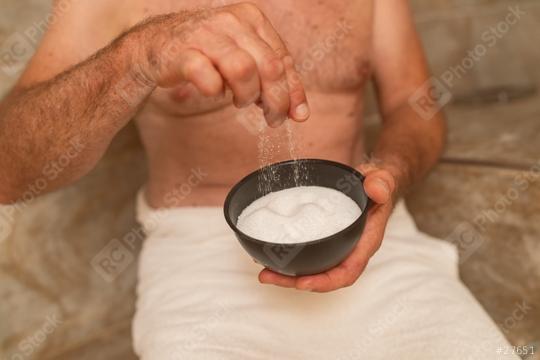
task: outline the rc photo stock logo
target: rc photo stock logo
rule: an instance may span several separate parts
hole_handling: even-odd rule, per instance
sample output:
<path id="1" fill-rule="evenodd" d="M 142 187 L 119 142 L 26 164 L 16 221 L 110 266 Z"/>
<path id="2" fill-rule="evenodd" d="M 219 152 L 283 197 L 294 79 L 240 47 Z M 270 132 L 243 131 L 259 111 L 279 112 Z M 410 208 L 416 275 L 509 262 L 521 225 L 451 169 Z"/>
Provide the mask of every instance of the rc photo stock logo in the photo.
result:
<path id="1" fill-rule="evenodd" d="M 417 90 L 412 95 L 409 99 L 409 103 L 414 110 L 419 115 L 425 120 L 430 120 L 444 107 L 452 101 L 452 94 L 448 86 L 447 86 L 440 80 L 434 77 L 432 77 L 427 81 Z"/>
<path id="2" fill-rule="evenodd" d="M 30 58 L 34 51 L 34 43 L 26 36 L 22 33 L 14 33 L 5 40 L 0 46 L 0 69 L 7 75 L 11 77 L 17 76 L 23 69 L 26 63 Z"/>
<path id="3" fill-rule="evenodd" d="M 265 123 L 264 116 L 261 109 L 254 107 L 247 107 L 249 108 L 239 110 L 236 116 L 236 121 L 242 125 L 250 134 L 255 136 L 260 134 L 264 131 L 265 127 Z"/>
<path id="4" fill-rule="evenodd" d="M 263 250 L 277 269 L 285 268 L 305 247 L 306 243 L 301 241 L 312 231 L 309 230 L 319 226 L 325 221 L 323 215 L 309 215 L 305 214 L 294 222 L 285 226 L 284 229 L 285 230 L 280 239 L 270 244 L 271 243 L 263 245 Z"/>
<path id="5" fill-rule="evenodd" d="M 438 112 L 452 100 L 452 95 L 448 87 L 440 80 L 434 77 L 432 77 L 422 85 L 409 99 L 409 103 L 411 106 L 423 119 L 428 120 L 432 119 Z"/>
<path id="6" fill-rule="evenodd" d="M 514 27 L 518 25 L 522 18 L 527 13 L 518 6 L 509 6 L 504 16 L 496 23 L 486 28 L 483 32 L 479 34 L 479 40 L 474 47 L 470 48 L 457 64 L 452 65 L 442 73 L 439 78 L 432 77 L 417 89 L 409 98 L 409 103 L 414 110 L 425 120 L 430 120 L 445 106 L 451 101 L 453 97 L 450 89 L 454 88 L 457 82 L 461 80 L 475 68 L 500 41 L 506 37 Z"/>
<path id="7" fill-rule="evenodd" d="M 468 222 L 462 222 L 455 227 L 451 234 L 447 236 L 446 240 L 455 245 L 458 251 L 460 264 L 464 263 L 471 255 L 483 245 L 486 241 L 479 231 L 477 231 L 473 224 Z"/>
<path id="8" fill-rule="evenodd" d="M 135 257 L 132 250 L 131 250 L 118 239 L 113 239 L 92 259 L 91 264 L 95 271 L 107 282 L 111 283 L 134 261 Z"/>
<path id="9" fill-rule="evenodd" d="M 274 244 L 266 244 L 263 246 L 263 250 L 270 260 L 274 268 L 279 269 L 284 268 L 301 252 L 305 245 L 301 243 L 299 244 L 282 244 L 276 243 Z"/>
<path id="10" fill-rule="evenodd" d="M 64 15 L 70 8 L 73 0 L 55 0 L 54 11 L 39 20 L 34 22 L 23 31 L 19 31 L 12 34 L 0 44 L 0 70 L 10 77 L 18 76 L 25 66 L 27 62 L 33 54 L 42 36 L 50 26 L 56 23 L 60 16 Z"/>

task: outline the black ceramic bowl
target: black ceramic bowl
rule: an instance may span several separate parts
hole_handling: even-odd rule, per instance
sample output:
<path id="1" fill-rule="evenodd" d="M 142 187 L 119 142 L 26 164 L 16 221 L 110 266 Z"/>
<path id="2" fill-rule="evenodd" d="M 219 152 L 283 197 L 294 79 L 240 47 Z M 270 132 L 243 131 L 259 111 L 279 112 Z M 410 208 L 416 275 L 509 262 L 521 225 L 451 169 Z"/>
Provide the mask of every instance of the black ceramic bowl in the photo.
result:
<path id="1" fill-rule="evenodd" d="M 326 160 L 310 159 L 304 159 L 297 162 L 291 160 L 271 165 L 248 175 L 232 188 L 225 201 L 224 210 L 226 221 L 233 230 L 244 249 L 259 263 L 272 270 L 285 275 L 309 275 L 323 272 L 337 265 L 348 256 L 355 246 L 364 228 L 370 203 L 363 187 L 364 176 L 354 169 L 346 165 Z M 345 194 L 357 203 L 362 211 L 361 216 L 345 229 L 337 233 L 327 237 L 303 243 L 291 244 L 280 244 L 272 243 L 253 238 L 240 231 L 236 226 L 238 218 L 242 211 L 254 201 L 270 192 L 291 188 L 296 186 L 321 186 L 335 189 Z M 272 180 L 262 186 L 259 181 L 263 173 L 268 178 L 268 174 L 272 174 Z M 298 166 L 300 166 L 301 179 L 298 179 Z M 268 171 L 270 166 L 273 171 Z"/>

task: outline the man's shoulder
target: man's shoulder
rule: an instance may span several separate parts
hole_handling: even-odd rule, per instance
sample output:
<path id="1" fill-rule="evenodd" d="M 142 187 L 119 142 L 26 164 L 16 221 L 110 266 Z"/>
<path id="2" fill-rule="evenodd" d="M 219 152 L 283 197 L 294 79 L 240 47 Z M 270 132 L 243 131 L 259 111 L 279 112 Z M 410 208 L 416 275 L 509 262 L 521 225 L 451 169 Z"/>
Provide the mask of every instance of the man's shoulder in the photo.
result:
<path id="1" fill-rule="evenodd" d="M 138 8 L 138 0 L 131 1 L 127 0 L 55 0 L 51 10 L 46 19 L 47 29 L 35 53 L 18 83 L 16 87 L 26 87 L 38 82 L 50 79 L 70 67 L 81 62 L 107 45 L 119 35 L 128 28 Z"/>

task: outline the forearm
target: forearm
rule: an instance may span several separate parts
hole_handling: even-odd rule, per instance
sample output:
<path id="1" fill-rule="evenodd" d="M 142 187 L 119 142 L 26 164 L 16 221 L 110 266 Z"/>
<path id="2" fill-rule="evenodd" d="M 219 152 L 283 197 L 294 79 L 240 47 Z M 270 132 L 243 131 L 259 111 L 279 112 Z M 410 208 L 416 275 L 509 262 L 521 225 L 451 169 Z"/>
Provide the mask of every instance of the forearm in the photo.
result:
<path id="1" fill-rule="evenodd" d="M 376 160 L 380 162 L 383 167 L 390 171 L 397 181 L 398 195 L 402 195 L 413 185 L 424 178 L 437 162 L 443 152 L 446 139 L 446 123 L 442 112 L 429 120 L 423 120 L 407 103 L 384 115 L 383 128 L 375 147 L 373 155 Z"/>
<path id="2" fill-rule="evenodd" d="M 129 120 L 135 114 L 137 106 L 149 95 L 154 87 L 136 75 L 137 53 L 133 48 L 133 43 L 124 36 L 89 59 L 49 80 L 26 89 L 16 90 L 5 99 L 0 106 L 0 203 L 15 201 L 25 192 L 27 186 L 38 179 L 45 177 L 46 187 L 43 192 L 54 189 L 77 179 L 92 169 L 103 154 L 113 137 Z M 47 166 L 66 158 L 68 153 L 70 161 L 52 176 L 47 176 Z"/>

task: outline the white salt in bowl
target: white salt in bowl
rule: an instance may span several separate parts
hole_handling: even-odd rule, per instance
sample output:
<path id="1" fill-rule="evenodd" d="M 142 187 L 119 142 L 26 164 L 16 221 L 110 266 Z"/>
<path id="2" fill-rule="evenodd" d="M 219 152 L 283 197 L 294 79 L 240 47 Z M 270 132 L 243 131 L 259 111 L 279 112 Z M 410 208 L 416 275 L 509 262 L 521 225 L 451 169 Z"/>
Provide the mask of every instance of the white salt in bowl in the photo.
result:
<path id="1" fill-rule="evenodd" d="M 364 190 L 363 184 L 364 176 L 356 170 L 346 165 L 332 161 L 316 159 L 304 159 L 295 161 L 291 160 L 271 165 L 256 171 L 248 175 L 232 188 L 227 197 L 224 206 L 224 212 L 226 220 L 243 247 L 251 257 L 264 266 L 281 274 L 294 276 L 303 275 L 309 275 L 323 272 L 337 265 L 347 257 L 359 241 L 365 225 L 371 203 Z M 287 244 L 280 244 L 254 238 L 242 232 L 237 226 L 238 219 L 243 210 L 253 202 L 269 193 L 291 188 L 297 186 L 320 186 L 337 190 L 344 194 L 354 201 L 361 209 L 361 214 L 354 222 L 344 229 L 334 234 L 321 238 L 299 243 Z M 270 183 L 261 184 L 260 179 L 268 178 L 268 174 L 272 174 Z M 302 172 L 302 176 L 298 177 L 298 169 Z"/>

